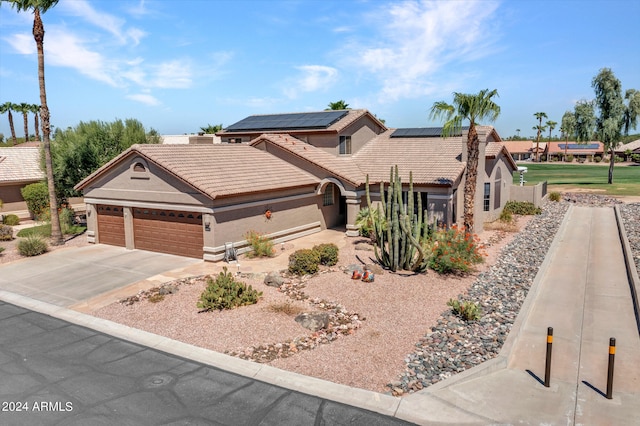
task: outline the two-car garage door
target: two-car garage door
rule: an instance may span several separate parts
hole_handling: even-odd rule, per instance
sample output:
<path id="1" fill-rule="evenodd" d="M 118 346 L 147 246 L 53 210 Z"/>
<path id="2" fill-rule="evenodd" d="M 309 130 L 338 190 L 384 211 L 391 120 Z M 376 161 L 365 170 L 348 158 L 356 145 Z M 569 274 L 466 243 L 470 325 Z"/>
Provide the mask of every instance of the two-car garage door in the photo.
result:
<path id="1" fill-rule="evenodd" d="M 200 213 L 180 211 L 142 208 L 132 208 L 133 220 L 134 247 L 138 249 L 160 252 L 190 257 L 202 258 L 204 245 L 202 225 L 202 217 Z M 99 243 L 110 244 L 124 246 L 124 219 L 122 215 L 122 208 L 117 207 L 98 205 L 98 221 Z"/>

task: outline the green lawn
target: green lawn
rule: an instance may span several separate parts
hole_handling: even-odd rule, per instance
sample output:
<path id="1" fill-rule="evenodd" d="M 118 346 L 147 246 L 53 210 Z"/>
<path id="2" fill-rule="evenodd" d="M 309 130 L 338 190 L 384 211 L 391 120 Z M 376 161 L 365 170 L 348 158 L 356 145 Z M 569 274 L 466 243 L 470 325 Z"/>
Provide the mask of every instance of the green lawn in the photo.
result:
<path id="1" fill-rule="evenodd" d="M 26 237 L 30 235 L 36 234 L 40 235 L 44 237 L 51 237 L 51 224 L 43 224 L 45 225 L 40 225 L 29 228 L 25 228 L 19 231 L 17 234 L 18 237 Z M 70 226 L 65 235 L 74 235 L 83 233 L 86 229 L 86 227 L 79 226 Z"/>
<path id="2" fill-rule="evenodd" d="M 608 176 L 608 165 L 602 165 L 527 163 L 518 164 L 527 167 L 528 171 L 525 175 L 526 185 L 534 185 L 542 181 L 548 181 L 548 191 L 553 191 L 555 187 L 563 187 L 564 191 L 568 187 L 596 190 L 600 193 L 611 195 L 640 195 L 640 165 L 628 166 L 615 166 L 613 174 L 613 184 L 607 184 Z M 514 177 L 514 184 L 519 184 L 519 173 L 515 172 Z"/>

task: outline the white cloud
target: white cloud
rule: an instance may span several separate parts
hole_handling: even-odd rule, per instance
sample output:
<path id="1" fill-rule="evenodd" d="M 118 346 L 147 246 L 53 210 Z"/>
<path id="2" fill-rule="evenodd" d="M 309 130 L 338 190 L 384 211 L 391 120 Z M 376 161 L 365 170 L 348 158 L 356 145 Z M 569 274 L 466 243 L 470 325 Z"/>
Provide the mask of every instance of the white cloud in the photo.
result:
<path id="1" fill-rule="evenodd" d="M 153 96 L 149 94 L 140 93 L 138 94 L 131 94 L 126 96 L 126 98 L 132 100 L 148 105 L 152 106 L 156 106 L 161 105 L 161 102 Z"/>
<path id="2" fill-rule="evenodd" d="M 159 64 L 154 71 L 154 77 L 151 81 L 151 86 L 162 88 L 186 88 L 190 87 L 192 83 L 191 68 L 189 61 L 183 60 L 175 60 Z"/>
<path id="3" fill-rule="evenodd" d="M 338 75 L 338 70 L 331 67 L 319 65 L 302 65 L 295 68 L 302 72 L 300 76 L 288 82 L 288 86 L 284 91 L 289 98 L 296 98 L 300 92 L 312 92 L 320 90 L 324 90 L 333 85 Z"/>
<path id="4" fill-rule="evenodd" d="M 17 53 L 25 55 L 30 55 L 36 53 L 36 45 L 32 35 L 24 33 L 19 34 L 15 34 L 10 37 L 5 37 L 5 40 L 14 48 Z"/>
<path id="5" fill-rule="evenodd" d="M 131 42 L 135 45 L 139 44 L 141 38 L 147 34 L 144 31 L 134 28 L 125 29 L 125 21 L 122 19 L 108 13 L 100 12 L 96 10 L 85 0 L 68 1 L 61 2 L 60 7 L 68 13 L 83 18 L 88 22 L 110 33 L 115 36 L 120 44 L 126 44 Z"/>
<path id="6" fill-rule="evenodd" d="M 491 53 L 490 47 L 494 24 L 490 21 L 499 5 L 495 2 L 483 1 L 413 1 L 392 4 L 375 12 L 372 16 L 372 25 L 379 29 L 379 34 L 366 41 L 353 42 L 340 52 L 341 62 L 347 63 L 362 74 L 372 75 L 382 85 L 378 96 L 382 102 L 406 98 L 418 97 L 438 90 L 441 83 L 434 80 L 434 75 L 444 67 L 453 63 L 476 59 Z"/>

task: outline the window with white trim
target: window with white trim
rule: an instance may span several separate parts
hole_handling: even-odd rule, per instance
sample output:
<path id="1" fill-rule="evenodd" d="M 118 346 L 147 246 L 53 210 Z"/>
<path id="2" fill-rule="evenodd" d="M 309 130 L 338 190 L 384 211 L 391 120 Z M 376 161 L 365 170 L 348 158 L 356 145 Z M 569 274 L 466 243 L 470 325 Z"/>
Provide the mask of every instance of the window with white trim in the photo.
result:
<path id="1" fill-rule="evenodd" d="M 484 197 L 483 210 L 485 211 L 489 211 L 490 209 L 490 201 L 491 183 L 484 183 Z"/>

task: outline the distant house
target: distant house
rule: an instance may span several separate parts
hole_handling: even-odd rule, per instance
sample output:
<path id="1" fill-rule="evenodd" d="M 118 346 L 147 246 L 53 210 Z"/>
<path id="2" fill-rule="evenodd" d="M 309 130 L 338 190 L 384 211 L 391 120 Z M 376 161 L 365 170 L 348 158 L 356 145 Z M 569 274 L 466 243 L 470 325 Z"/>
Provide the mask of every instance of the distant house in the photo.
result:
<path id="1" fill-rule="evenodd" d="M 27 206 L 21 194 L 21 189 L 30 184 L 42 181 L 46 177 L 40 166 L 40 150 L 38 146 L 15 146 L 13 147 L 4 147 L 0 148 L 0 199 L 3 200 L 3 211 L 27 211 Z"/>
<path id="2" fill-rule="evenodd" d="M 640 155 L 640 139 L 633 141 L 623 145 L 618 146 L 615 150 L 615 155 L 620 157 L 627 161 L 631 161 L 631 155 Z"/>
<path id="3" fill-rule="evenodd" d="M 242 251 L 246 248 L 245 233 L 250 230 L 258 231 L 279 242 L 333 227 L 342 227 L 350 237 L 357 235 L 356 217 L 360 209 L 366 205 L 365 184 L 368 175 L 374 203 L 380 199 L 380 183 L 388 182 L 391 168 L 397 164 L 405 191 L 411 177 L 431 223 L 449 225 L 462 222 L 465 161 L 466 131 L 456 137 L 441 138 L 442 128 L 389 129 L 366 109 L 303 113 L 259 115 L 247 117 L 218 133 L 222 144 L 134 145 L 75 186 L 84 192 L 88 210 L 88 236 L 90 241 L 196 257 L 211 260 L 223 259 L 226 244 L 232 243 Z M 476 197 L 476 230 L 481 231 L 483 221 L 495 220 L 509 198 L 513 172 L 517 167 L 494 128 L 479 125 L 480 151 Z"/>
<path id="4" fill-rule="evenodd" d="M 534 153 L 535 147 L 535 142 L 528 140 L 519 140 L 517 141 L 504 141 L 503 143 L 505 147 L 512 157 L 514 161 L 524 161 L 529 160 L 535 157 Z"/>
<path id="5" fill-rule="evenodd" d="M 553 141 L 549 143 L 545 152 L 549 157 L 551 159 L 559 159 L 563 158 L 566 151 L 566 155 L 572 155 L 574 159 L 585 161 L 593 161 L 594 157 L 598 156 L 602 159 L 605 153 L 603 143 L 598 141 L 582 142 L 574 142 L 570 141 L 566 142 L 561 142 Z"/>
<path id="6" fill-rule="evenodd" d="M 220 143 L 220 138 L 215 135 L 211 134 L 204 134 L 190 135 L 184 134 L 186 135 L 161 135 L 160 137 L 163 144 L 207 144 Z"/>

